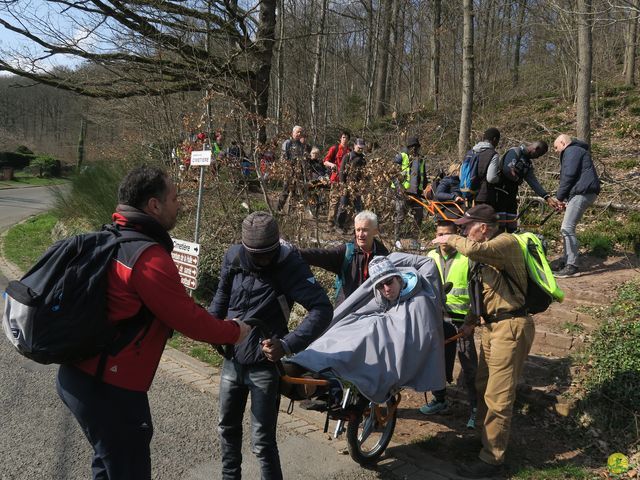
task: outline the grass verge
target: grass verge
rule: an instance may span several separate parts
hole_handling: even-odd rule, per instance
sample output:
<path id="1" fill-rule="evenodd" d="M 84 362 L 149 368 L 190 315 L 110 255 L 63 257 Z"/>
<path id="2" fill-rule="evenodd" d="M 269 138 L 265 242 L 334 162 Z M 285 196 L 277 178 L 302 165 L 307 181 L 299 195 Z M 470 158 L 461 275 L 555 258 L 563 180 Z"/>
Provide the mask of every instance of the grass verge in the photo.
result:
<path id="1" fill-rule="evenodd" d="M 195 341 L 176 332 L 175 331 L 172 337 L 168 342 L 168 345 L 188 355 L 212 366 L 219 367 L 222 365 L 222 357 L 216 352 L 212 346 L 204 343 Z"/>
<path id="2" fill-rule="evenodd" d="M 52 243 L 51 232 L 53 228 L 58 220 L 58 216 L 53 212 L 48 212 L 33 217 L 20 224 L 16 225 L 8 231 L 4 241 L 4 252 L 7 258 L 22 270 L 25 271 L 29 269 Z"/>
<path id="3" fill-rule="evenodd" d="M 68 182 L 68 179 L 56 178 L 42 178 L 35 176 L 25 175 L 21 173 L 16 173 L 14 180 L 10 181 L 0 181 L 0 188 L 5 187 L 16 187 L 28 185 L 35 186 L 47 186 L 63 184 Z"/>
<path id="4" fill-rule="evenodd" d="M 594 474 L 587 469 L 572 465 L 560 465 L 547 468 L 536 469 L 530 468 L 520 470 L 509 478 L 515 480 L 556 480 L 583 479 L 585 480 L 594 478 Z"/>

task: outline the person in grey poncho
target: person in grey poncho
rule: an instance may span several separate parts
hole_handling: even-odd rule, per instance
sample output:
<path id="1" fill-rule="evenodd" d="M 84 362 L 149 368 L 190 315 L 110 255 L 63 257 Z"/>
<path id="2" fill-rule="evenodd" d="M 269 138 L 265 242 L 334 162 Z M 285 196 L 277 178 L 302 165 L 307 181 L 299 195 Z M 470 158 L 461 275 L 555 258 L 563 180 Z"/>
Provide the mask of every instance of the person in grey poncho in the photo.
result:
<path id="1" fill-rule="evenodd" d="M 325 333 L 304 350 L 288 360 L 313 372 L 327 372 L 354 384 L 365 397 L 376 403 L 383 403 L 394 393 L 402 387 L 409 387 L 419 391 L 425 391 L 444 388 L 445 384 L 442 284 L 435 263 L 430 258 L 400 253 L 394 253 L 386 257 L 375 257 L 369 265 L 370 277 L 335 310 L 333 321 Z"/>

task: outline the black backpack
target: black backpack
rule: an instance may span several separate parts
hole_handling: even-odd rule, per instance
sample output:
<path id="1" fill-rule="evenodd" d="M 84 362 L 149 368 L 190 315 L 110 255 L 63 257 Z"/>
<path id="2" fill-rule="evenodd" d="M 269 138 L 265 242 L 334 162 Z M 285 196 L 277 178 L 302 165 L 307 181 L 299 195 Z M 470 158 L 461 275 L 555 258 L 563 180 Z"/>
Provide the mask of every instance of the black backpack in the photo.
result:
<path id="1" fill-rule="evenodd" d="M 114 326 L 107 320 L 107 271 L 121 243 L 135 241 L 155 242 L 149 237 L 133 231 L 120 231 L 117 227 L 108 225 L 101 231 L 74 236 L 54 244 L 20 280 L 9 282 L 5 295 L 5 309 L 2 325 L 9 340 L 22 355 L 39 363 L 73 363 L 103 353 L 100 363 L 103 370 L 107 355 L 114 355 L 131 342 L 144 327 L 148 329 L 151 324 L 148 311 L 145 306 L 133 317 Z M 99 366 L 97 376 L 103 374 Z"/>

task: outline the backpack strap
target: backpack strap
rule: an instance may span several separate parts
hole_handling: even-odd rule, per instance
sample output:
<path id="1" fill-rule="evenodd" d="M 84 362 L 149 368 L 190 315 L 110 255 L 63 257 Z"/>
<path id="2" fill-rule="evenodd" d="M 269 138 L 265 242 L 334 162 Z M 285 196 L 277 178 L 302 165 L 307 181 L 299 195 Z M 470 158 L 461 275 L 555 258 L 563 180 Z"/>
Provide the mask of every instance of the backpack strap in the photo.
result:
<path id="1" fill-rule="evenodd" d="M 353 242 L 347 242 L 345 245 L 345 252 L 341 269 L 340 274 L 336 276 L 335 287 L 335 296 L 334 300 L 337 300 L 340 291 L 343 287 L 345 278 L 347 274 L 352 260 L 355 253 L 355 246 Z"/>

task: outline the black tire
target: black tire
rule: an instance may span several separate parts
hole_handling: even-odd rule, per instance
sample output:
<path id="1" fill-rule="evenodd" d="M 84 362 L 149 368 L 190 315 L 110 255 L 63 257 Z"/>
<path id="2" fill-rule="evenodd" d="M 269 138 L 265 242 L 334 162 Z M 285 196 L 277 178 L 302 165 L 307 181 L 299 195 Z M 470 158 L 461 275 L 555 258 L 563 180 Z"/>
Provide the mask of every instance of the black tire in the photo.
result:
<path id="1" fill-rule="evenodd" d="M 353 460 L 364 466 L 370 465 L 376 462 L 384 452 L 388 445 L 391 439 L 395 428 L 397 417 L 397 404 L 394 399 L 380 405 L 371 403 L 360 413 L 353 420 L 348 422 L 346 435 L 347 439 L 349 453 Z M 376 419 L 376 409 L 383 419 L 382 425 Z M 389 410 L 393 413 L 388 414 Z M 369 428 L 373 426 L 373 430 Z"/>

